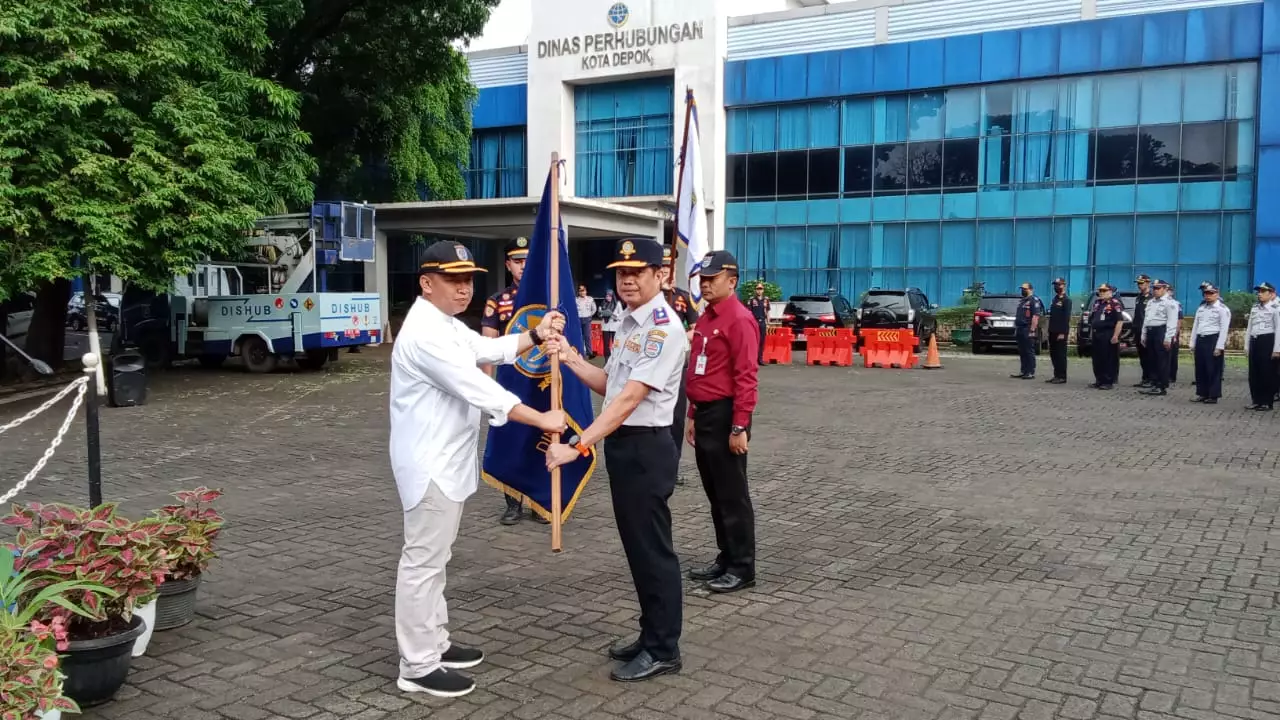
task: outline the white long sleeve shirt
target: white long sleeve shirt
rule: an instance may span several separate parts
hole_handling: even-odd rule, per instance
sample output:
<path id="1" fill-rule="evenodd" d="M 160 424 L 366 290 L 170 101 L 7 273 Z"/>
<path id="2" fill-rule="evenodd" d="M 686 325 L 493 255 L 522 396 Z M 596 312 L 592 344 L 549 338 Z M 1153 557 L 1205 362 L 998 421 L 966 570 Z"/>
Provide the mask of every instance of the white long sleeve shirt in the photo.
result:
<path id="1" fill-rule="evenodd" d="M 1215 350 L 1225 350 L 1231 318 L 1231 312 L 1227 305 L 1219 300 L 1212 303 L 1203 303 L 1197 308 L 1192 331 L 1192 348 L 1199 337 L 1216 335 Z"/>
<path id="2" fill-rule="evenodd" d="M 508 414 L 521 401 L 479 368 L 477 364 L 510 364 L 517 357 L 519 334 L 487 339 L 454 318 L 446 315 L 425 299 L 419 297 L 411 308 L 396 339 L 393 349 L 390 388 L 390 461 L 405 512 L 419 504 L 433 482 L 448 499 L 461 503 L 477 490 L 479 469 L 478 453 L 479 421 L 486 414 L 492 427 L 506 424 Z"/>
<path id="3" fill-rule="evenodd" d="M 1266 335 L 1273 335 L 1273 344 L 1272 353 L 1280 352 L 1280 301 L 1274 298 L 1266 304 L 1256 303 L 1252 306 L 1246 332 L 1246 352 L 1251 348 L 1256 337 Z"/>

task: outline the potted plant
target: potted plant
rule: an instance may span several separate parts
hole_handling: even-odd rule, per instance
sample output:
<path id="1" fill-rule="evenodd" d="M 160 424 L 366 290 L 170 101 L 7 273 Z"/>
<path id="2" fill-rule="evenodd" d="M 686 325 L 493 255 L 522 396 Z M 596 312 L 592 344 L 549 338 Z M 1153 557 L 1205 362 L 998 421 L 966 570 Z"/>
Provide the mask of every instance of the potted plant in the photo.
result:
<path id="1" fill-rule="evenodd" d="M 84 581 L 110 589 L 110 594 L 93 589 L 81 589 L 71 596 L 87 613 L 80 615 L 57 601 L 38 611 L 37 620 L 54 628 L 59 622 L 66 629 L 67 645 L 62 661 L 65 694 L 84 708 L 111 700 L 128 676 L 135 642 L 145 629 L 145 622 L 135 614 L 138 599 L 153 595 L 167 565 L 167 555 L 158 539 L 163 532 L 178 529 L 152 519 L 138 524 L 116 514 L 116 504 L 106 504 L 90 510 L 58 504 L 48 505 L 33 503 L 24 508 L 16 507 L 3 523 L 18 528 L 16 570 L 25 573 L 31 584 L 28 592 L 36 593 L 70 580 Z"/>
<path id="2" fill-rule="evenodd" d="M 156 630 L 167 630 L 187 624 L 194 617 L 197 592 L 200 581 L 209 564 L 217 555 L 213 549 L 224 520 L 210 504 L 222 496 L 222 492 L 203 487 L 173 493 L 179 504 L 167 505 L 156 512 L 156 517 L 166 529 L 160 536 L 166 547 L 169 563 L 163 583 L 159 586 L 159 598 L 156 610 Z M 173 526 L 181 526 L 181 532 L 169 532 Z"/>
<path id="3" fill-rule="evenodd" d="M 87 610 L 70 600 L 67 596 L 91 591 L 105 597 L 114 597 L 114 592 L 103 586 L 76 580 L 65 581 L 45 586 L 37 592 L 31 571 L 15 572 L 15 554 L 0 552 L 0 709 L 2 720 L 59 720 L 62 711 L 79 712 L 78 703 L 64 694 L 64 677 L 59 668 L 58 651 L 67 649 L 68 645 L 65 623 L 59 618 L 46 625 L 36 618 L 56 605 L 81 617 L 90 617 Z"/>

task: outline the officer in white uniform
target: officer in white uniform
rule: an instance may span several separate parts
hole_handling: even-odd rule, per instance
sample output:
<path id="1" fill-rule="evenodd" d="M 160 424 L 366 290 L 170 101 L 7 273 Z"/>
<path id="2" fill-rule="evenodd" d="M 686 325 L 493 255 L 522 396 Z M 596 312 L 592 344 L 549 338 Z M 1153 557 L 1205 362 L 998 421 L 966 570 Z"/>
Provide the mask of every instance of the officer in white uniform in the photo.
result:
<path id="1" fill-rule="evenodd" d="M 1263 282 L 1254 288 L 1258 301 L 1251 308 L 1246 335 L 1246 345 L 1249 372 L 1248 376 L 1252 404 L 1249 409 L 1259 411 L 1272 411 L 1275 400 L 1277 379 L 1274 359 L 1280 358 L 1280 303 L 1277 299 L 1275 287 L 1268 282 Z"/>
<path id="2" fill-rule="evenodd" d="M 1162 280 L 1156 280 L 1154 284 L 1154 297 L 1146 302 L 1141 339 L 1146 351 L 1151 375 L 1151 387 L 1143 394 L 1154 395 L 1166 395 L 1169 384 L 1170 366 L 1170 350 L 1177 331 L 1177 307 L 1170 296 L 1168 283 Z"/>
<path id="3" fill-rule="evenodd" d="M 1219 290 L 1207 282 L 1200 285 L 1203 301 L 1196 311 L 1192 329 L 1192 347 L 1195 363 L 1196 398 L 1192 401 L 1215 405 L 1222 394 L 1222 383 L 1225 361 L 1224 353 L 1231 319 L 1231 312 L 1227 305 L 1221 301 Z"/>
<path id="4" fill-rule="evenodd" d="M 415 300 L 394 343 L 390 387 L 390 459 L 403 509 L 404 540 L 398 572 L 395 603 L 396 634 L 401 660 L 397 685 L 401 690 L 454 698 L 473 691 L 475 682 L 454 670 L 476 666 L 484 659 L 482 651 L 451 645 L 446 628 L 445 572 L 466 499 L 477 489 L 479 420 L 486 415 L 492 427 L 512 420 L 553 433 L 567 428 L 563 411 L 539 412 L 525 405 L 480 368 L 479 364 L 510 363 L 532 346 L 559 336 L 565 318 L 555 311 L 547 314 L 539 328 L 524 334 L 485 339 L 454 317 L 468 307 L 472 299 L 474 274 L 482 271 L 462 244 L 442 241 L 427 248 L 419 274 L 420 297 Z"/>
<path id="5" fill-rule="evenodd" d="M 616 334 L 617 346 L 602 370 L 585 361 L 574 349 L 556 339 L 547 343 L 546 351 L 558 353 L 572 372 L 604 399 L 601 415 L 579 436 L 547 449 L 548 468 L 564 465 L 603 440 L 614 514 L 640 604 L 640 635 L 635 641 L 611 647 L 609 657 L 624 663 L 610 674 L 615 681 L 634 682 L 681 670 L 678 643 L 682 627 L 682 578 L 672 539 L 672 520 L 668 502 L 676 486 L 678 459 L 671 428 L 689 345 L 682 323 L 661 293 L 662 246 L 657 241 L 641 238 L 620 241 L 611 269 L 616 269 L 616 288 L 627 309 Z"/>

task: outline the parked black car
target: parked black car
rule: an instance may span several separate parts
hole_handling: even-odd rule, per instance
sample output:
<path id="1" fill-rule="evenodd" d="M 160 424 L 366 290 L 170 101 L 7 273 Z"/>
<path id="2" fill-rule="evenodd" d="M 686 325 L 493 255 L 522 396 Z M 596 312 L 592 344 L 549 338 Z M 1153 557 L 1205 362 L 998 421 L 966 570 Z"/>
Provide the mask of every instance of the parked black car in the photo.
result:
<path id="1" fill-rule="evenodd" d="M 117 294 L 110 294 L 100 293 L 95 304 L 95 314 L 99 329 L 104 332 L 111 333 L 119 323 L 119 305 L 121 296 Z M 88 324 L 86 307 L 83 292 L 75 292 L 69 301 L 66 317 L 66 325 L 74 330 L 81 331 L 87 329 Z"/>
<path id="2" fill-rule="evenodd" d="M 1122 328 L 1119 342 L 1121 355 L 1137 354 L 1137 342 L 1131 322 L 1139 295 L 1136 291 L 1122 291 L 1114 294 L 1121 301 L 1127 318 Z M 1091 328 L 1088 322 L 1088 314 L 1094 303 L 1098 299 L 1096 291 L 1091 293 L 1089 299 L 1080 310 L 1077 328 L 1077 355 L 1081 357 L 1091 356 L 1092 345 Z"/>
<path id="3" fill-rule="evenodd" d="M 936 310 L 939 306 L 930 303 L 926 295 L 919 288 L 891 289 L 872 288 L 863 295 L 857 314 L 857 324 L 860 336 L 862 328 L 911 330 L 917 339 L 916 353 L 927 347 L 930 338 L 937 330 Z M 859 336 L 859 350 L 863 343 Z"/>
<path id="4" fill-rule="evenodd" d="M 974 354 L 983 354 L 996 347 L 1016 348 L 1017 344 L 1014 323 L 1018 306 L 1022 299 L 1020 295 L 1008 294 L 989 294 L 982 297 L 973 317 L 972 328 L 972 349 Z M 1047 315 L 1038 323 L 1035 351 L 1038 356 L 1047 342 Z"/>
<path id="5" fill-rule="evenodd" d="M 805 328 L 855 328 L 855 312 L 850 302 L 838 293 L 824 295 L 794 295 L 789 298 L 782 316 L 782 326 L 790 329 L 795 337 L 795 344 L 801 344 L 805 342 L 804 332 Z"/>

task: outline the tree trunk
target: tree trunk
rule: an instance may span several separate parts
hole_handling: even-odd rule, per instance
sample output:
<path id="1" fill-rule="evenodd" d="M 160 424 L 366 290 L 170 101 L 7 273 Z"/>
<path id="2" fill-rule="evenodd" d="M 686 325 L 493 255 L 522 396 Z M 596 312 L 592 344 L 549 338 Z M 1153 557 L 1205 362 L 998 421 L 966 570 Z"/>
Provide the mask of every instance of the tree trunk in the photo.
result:
<path id="1" fill-rule="evenodd" d="M 45 362 L 55 369 L 62 368 L 64 359 L 66 328 L 66 313 L 71 294 L 71 281 L 64 279 L 60 279 L 50 282 L 45 282 L 39 287 L 25 347 L 28 354 Z"/>

